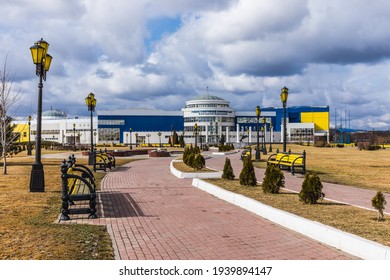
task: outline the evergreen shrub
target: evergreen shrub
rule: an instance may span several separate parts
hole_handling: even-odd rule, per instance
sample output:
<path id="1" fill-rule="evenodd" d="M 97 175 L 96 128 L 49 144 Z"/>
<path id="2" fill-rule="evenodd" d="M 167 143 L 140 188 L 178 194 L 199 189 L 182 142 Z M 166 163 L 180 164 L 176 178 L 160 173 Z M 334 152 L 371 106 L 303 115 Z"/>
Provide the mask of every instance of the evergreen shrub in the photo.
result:
<path id="1" fill-rule="evenodd" d="M 266 170 L 265 172 L 265 176 L 262 184 L 262 188 L 265 194 L 266 193 L 271 193 L 275 194 L 280 192 L 280 188 L 284 187 L 285 181 L 284 175 L 282 171 L 276 166 L 272 165 L 269 165 Z"/>
<path id="2" fill-rule="evenodd" d="M 315 172 L 312 174 L 307 173 L 303 182 L 301 192 L 300 190 L 299 197 L 300 201 L 304 202 L 306 204 L 316 204 L 319 199 L 324 197 L 325 195 L 322 191 L 323 186 L 318 175 Z"/>
<path id="3" fill-rule="evenodd" d="M 245 157 L 243 161 L 243 168 L 239 176 L 240 184 L 246 186 L 256 186 L 257 182 L 252 161 L 250 157 Z"/>
<path id="4" fill-rule="evenodd" d="M 382 192 L 378 191 L 376 195 L 372 198 L 372 205 L 377 211 L 378 209 L 378 221 L 383 221 L 384 219 L 384 215 L 383 211 L 385 208 L 386 203 L 387 203 L 384 196 Z"/>
<path id="5" fill-rule="evenodd" d="M 229 158 L 226 158 L 225 161 L 222 177 L 223 179 L 228 180 L 234 180 L 235 177 L 232 166 L 231 167 L 231 162 Z"/>

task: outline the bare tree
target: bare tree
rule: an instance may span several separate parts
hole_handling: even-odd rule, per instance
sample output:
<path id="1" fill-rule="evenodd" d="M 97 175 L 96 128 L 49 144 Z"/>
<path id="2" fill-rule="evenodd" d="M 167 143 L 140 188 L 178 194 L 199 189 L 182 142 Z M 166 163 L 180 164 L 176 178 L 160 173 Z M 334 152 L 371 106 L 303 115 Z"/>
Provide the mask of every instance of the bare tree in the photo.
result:
<path id="1" fill-rule="evenodd" d="M 17 138 L 18 136 L 13 133 L 14 126 L 11 124 L 12 118 L 9 114 L 11 108 L 16 104 L 20 97 L 20 90 L 16 92 L 13 89 L 13 80 L 10 79 L 9 74 L 7 67 L 7 59 L 6 59 L 3 66 L 3 69 L 0 69 L 0 145 L 2 146 L 2 150 L 0 156 L 4 157 L 3 158 L 3 174 L 7 174 L 7 153 L 12 144 Z"/>

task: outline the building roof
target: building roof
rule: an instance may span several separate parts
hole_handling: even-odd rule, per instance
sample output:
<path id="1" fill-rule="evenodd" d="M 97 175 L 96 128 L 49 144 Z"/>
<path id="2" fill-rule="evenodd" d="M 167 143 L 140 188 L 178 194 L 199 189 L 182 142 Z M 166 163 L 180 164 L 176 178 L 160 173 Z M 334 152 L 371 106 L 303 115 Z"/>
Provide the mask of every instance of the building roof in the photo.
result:
<path id="1" fill-rule="evenodd" d="M 63 119 L 67 117 L 67 116 L 66 112 L 53 109 L 50 109 L 50 110 L 43 112 L 42 113 L 42 118 L 49 119 Z"/>
<path id="2" fill-rule="evenodd" d="M 207 94 L 205 95 L 200 96 L 193 98 L 195 99 L 193 99 L 189 101 L 198 100 L 221 100 L 225 101 L 224 99 L 217 96 Z"/>
<path id="3" fill-rule="evenodd" d="M 183 116 L 183 112 L 179 111 L 172 111 L 157 109 L 137 108 L 129 108 L 131 109 L 119 110 L 103 111 L 99 111 L 96 113 L 100 116 Z"/>

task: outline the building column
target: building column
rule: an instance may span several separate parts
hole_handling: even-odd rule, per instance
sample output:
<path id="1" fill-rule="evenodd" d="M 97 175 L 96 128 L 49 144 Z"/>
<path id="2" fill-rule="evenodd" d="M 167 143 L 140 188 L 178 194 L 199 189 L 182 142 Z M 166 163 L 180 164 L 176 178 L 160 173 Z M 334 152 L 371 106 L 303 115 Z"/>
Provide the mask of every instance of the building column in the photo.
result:
<path id="1" fill-rule="evenodd" d="M 236 124 L 236 142 L 239 143 L 239 135 L 240 125 L 238 124 Z"/>
<path id="2" fill-rule="evenodd" d="M 206 136 L 205 141 L 208 145 L 208 133 L 209 135 L 208 130 L 208 126 L 206 123 L 205 128 Z"/>
<path id="3" fill-rule="evenodd" d="M 226 140 L 225 138 L 227 144 L 229 141 L 229 127 L 226 127 Z"/>

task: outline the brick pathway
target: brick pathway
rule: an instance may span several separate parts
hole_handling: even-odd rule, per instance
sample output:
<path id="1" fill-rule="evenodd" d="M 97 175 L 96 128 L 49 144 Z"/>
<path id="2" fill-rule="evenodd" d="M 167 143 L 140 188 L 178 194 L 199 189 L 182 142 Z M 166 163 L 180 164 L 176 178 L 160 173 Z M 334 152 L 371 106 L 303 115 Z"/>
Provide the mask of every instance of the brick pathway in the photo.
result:
<path id="1" fill-rule="evenodd" d="M 175 178 L 169 171 L 169 163 L 173 158 L 152 158 L 145 160 L 136 161 L 118 168 L 108 173 L 103 181 L 103 189 L 99 194 L 100 201 L 98 212 L 100 219 L 90 220 L 74 217 L 66 223 L 89 223 L 107 225 L 114 244 L 117 259 L 148 260 L 203 260 L 238 259 L 349 259 L 353 257 L 270 222 L 247 211 L 216 198 L 202 191 L 191 186 L 191 180 Z M 224 159 L 209 159 L 213 164 Z"/>

